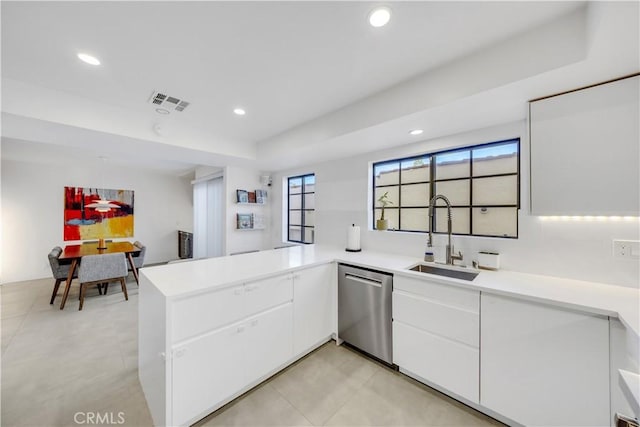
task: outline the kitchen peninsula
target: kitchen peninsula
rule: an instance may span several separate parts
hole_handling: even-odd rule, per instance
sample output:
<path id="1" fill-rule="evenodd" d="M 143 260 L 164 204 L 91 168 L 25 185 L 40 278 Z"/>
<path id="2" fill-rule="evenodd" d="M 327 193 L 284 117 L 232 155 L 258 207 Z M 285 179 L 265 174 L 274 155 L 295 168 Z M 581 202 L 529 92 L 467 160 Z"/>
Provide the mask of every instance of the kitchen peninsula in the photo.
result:
<path id="1" fill-rule="evenodd" d="M 394 333 L 400 338 L 394 341 L 394 363 L 405 373 L 483 412 L 510 423 L 535 424 L 554 422 L 563 424 L 610 423 L 609 384 L 614 394 L 617 389 L 617 360 L 624 359 L 624 353 L 638 347 L 639 323 L 637 290 L 594 283 L 506 271 L 483 271 L 471 282 L 407 270 L 419 259 L 376 252 L 348 253 L 336 248 L 311 245 L 147 268 L 141 271 L 139 311 L 139 377 L 156 425 L 187 425 L 196 422 L 337 335 L 337 262 L 384 271 L 394 275 Z M 419 337 L 433 339 L 434 334 L 420 329 L 419 320 L 414 322 L 406 306 L 395 305 L 398 298 L 447 308 L 449 302 L 438 303 L 437 299 L 459 290 L 475 294 L 478 314 L 484 321 L 472 331 L 481 345 L 465 350 L 467 367 L 475 372 L 476 392 L 469 393 L 452 378 L 429 378 L 429 371 L 413 361 L 412 352 L 426 351 L 423 357 L 443 357 L 420 345 Z M 521 384 L 531 380 L 530 395 L 512 397 L 502 382 L 513 382 L 513 372 L 519 372 Z M 527 342 L 532 360 L 516 360 L 521 354 L 507 352 L 509 339 Z M 562 408 L 544 407 L 549 401 L 534 393 L 542 388 L 549 390 L 547 394 L 564 393 Z M 550 370 L 536 371 L 535 358 L 544 358 L 546 354 L 555 357 Z M 468 345 L 439 335 L 437 339 L 447 343 L 442 352 L 454 351 Z M 415 347 L 406 348 L 400 339 L 408 331 L 415 334 Z M 575 360 L 576 354 L 584 354 L 590 359 L 584 369 Z M 534 413 L 509 400 L 515 398 L 527 404 Z M 547 326 L 552 324 L 554 332 L 546 338 Z M 578 376 L 580 385 L 566 380 Z M 459 363 L 456 358 L 446 363 Z"/>

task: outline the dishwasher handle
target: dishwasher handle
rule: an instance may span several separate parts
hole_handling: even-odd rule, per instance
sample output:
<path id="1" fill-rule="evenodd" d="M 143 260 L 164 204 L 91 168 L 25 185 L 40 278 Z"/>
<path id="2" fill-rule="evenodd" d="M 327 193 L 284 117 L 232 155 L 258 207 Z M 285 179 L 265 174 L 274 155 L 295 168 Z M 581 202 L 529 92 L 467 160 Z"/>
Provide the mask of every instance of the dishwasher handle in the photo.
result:
<path id="1" fill-rule="evenodd" d="M 382 287 L 382 280 L 380 279 L 375 279 L 361 276 L 350 273 L 345 273 L 345 278 L 351 280 L 359 282 L 368 285 L 378 287 Z"/>

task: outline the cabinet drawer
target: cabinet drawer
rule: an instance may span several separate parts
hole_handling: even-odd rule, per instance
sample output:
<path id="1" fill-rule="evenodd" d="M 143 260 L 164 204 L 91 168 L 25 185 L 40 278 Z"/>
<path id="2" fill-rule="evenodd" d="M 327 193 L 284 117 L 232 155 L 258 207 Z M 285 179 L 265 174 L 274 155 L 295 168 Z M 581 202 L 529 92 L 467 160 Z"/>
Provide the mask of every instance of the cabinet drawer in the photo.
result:
<path id="1" fill-rule="evenodd" d="M 453 285 L 441 284 L 425 280 L 410 278 L 396 275 L 394 279 L 394 290 L 400 290 L 418 295 L 429 299 L 436 302 L 470 311 L 478 314 L 480 302 L 479 291 L 460 288 Z"/>
<path id="2" fill-rule="evenodd" d="M 393 332 L 394 336 L 393 345 L 394 363 L 402 368 L 446 389 L 475 403 L 479 403 L 479 350 L 420 330 L 396 321 L 393 322 Z"/>
<path id="3" fill-rule="evenodd" d="M 393 315 L 394 321 L 399 321 L 423 330 L 478 348 L 479 344 L 479 315 L 473 312 L 441 304 L 425 298 L 415 296 L 398 291 L 393 291 Z"/>
<path id="4" fill-rule="evenodd" d="M 282 275 L 262 280 L 246 283 L 244 288 L 245 294 L 245 302 L 248 315 L 252 315 L 284 303 L 293 300 L 293 280 L 292 275 Z"/>
<path id="5" fill-rule="evenodd" d="M 272 278 L 253 282 L 203 294 L 177 301 L 173 304 L 172 315 L 173 333 L 171 342 L 176 343 L 227 324 L 231 323 L 292 300 L 293 295 L 292 275 L 283 275 Z"/>
<path id="6" fill-rule="evenodd" d="M 247 316 L 246 306 L 244 302 L 244 290 L 242 284 L 228 288 L 203 294 L 177 301 L 173 304 L 172 315 L 172 342 L 176 343 L 183 340 L 217 328 L 225 324 L 231 323 Z"/>

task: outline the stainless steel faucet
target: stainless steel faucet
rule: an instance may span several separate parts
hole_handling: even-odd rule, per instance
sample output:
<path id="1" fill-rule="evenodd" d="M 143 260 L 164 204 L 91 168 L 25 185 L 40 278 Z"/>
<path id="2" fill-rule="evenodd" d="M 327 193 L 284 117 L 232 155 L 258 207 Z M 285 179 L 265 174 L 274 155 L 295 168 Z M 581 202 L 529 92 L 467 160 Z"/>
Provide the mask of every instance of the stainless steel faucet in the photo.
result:
<path id="1" fill-rule="evenodd" d="M 451 205 L 447 197 L 443 195 L 435 195 L 431 200 L 429 206 L 429 228 L 428 247 L 432 247 L 432 234 L 434 210 L 436 201 L 439 199 L 443 200 L 446 204 L 447 210 L 448 243 L 446 247 L 446 264 L 453 265 L 455 260 L 462 260 L 463 256 L 460 251 L 456 256 L 454 253 L 454 248 L 452 244 L 452 218 Z"/>

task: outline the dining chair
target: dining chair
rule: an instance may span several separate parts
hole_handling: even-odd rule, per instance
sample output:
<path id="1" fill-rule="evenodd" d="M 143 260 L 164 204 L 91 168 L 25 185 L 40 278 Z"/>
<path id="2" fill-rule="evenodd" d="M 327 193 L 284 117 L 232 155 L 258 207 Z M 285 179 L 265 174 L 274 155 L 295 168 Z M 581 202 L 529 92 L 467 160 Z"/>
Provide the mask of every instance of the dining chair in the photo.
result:
<path id="1" fill-rule="evenodd" d="M 104 288 L 105 295 L 109 282 L 119 280 L 126 300 L 128 300 L 128 295 L 125 280 L 128 274 L 128 270 L 125 255 L 124 253 L 112 253 L 114 254 L 92 255 L 83 256 L 80 263 L 78 278 L 80 282 L 80 299 L 79 310 L 82 310 L 87 286 L 93 284 L 106 284 Z"/>
<path id="2" fill-rule="evenodd" d="M 61 283 L 67 280 L 70 268 L 70 264 L 61 264 L 59 258 L 62 252 L 62 248 L 57 246 L 52 249 L 48 255 L 48 257 L 52 272 L 55 282 L 54 287 L 50 301 L 50 304 L 53 304 L 54 300 L 57 295 L 58 290 Z M 73 274 L 73 278 L 78 278 L 77 271 Z"/>
<path id="3" fill-rule="evenodd" d="M 132 257 L 134 265 L 137 271 L 138 269 L 144 266 L 144 261 L 146 250 L 146 246 L 141 243 L 142 242 L 136 241 L 132 244 L 141 250 L 138 254 L 133 254 Z"/>

